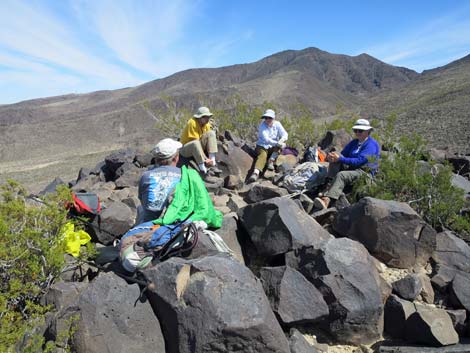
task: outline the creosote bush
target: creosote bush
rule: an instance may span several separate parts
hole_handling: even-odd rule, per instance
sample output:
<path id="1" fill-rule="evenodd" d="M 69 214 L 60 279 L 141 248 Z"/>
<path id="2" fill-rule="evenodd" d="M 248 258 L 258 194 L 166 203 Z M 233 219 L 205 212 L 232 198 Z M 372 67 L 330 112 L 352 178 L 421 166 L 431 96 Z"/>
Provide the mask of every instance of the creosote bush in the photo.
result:
<path id="1" fill-rule="evenodd" d="M 470 218 L 460 213 L 465 206 L 464 191 L 452 185 L 452 167 L 447 164 L 438 164 L 431 160 L 429 155 L 426 151 L 426 142 L 418 135 L 394 137 L 393 122 L 395 117 L 391 116 L 388 121 L 384 122 L 385 126 L 381 141 L 388 151 L 383 151 L 379 164 L 379 171 L 372 182 L 365 177 L 355 188 L 352 199 L 356 200 L 364 196 L 370 196 L 382 199 L 406 202 L 422 216 L 425 221 L 438 230 L 447 229 L 454 230 L 464 238 L 470 240 L 469 234 L 470 228 Z"/>
<path id="2" fill-rule="evenodd" d="M 36 328 L 44 324 L 44 315 L 53 308 L 41 305 L 40 300 L 64 268 L 64 253 L 65 245 L 62 239 L 61 229 L 67 220 L 67 211 L 64 206 L 66 202 L 71 201 L 70 191 L 65 187 L 59 189 L 57 193 L 43 199 L 43 203 L 27 199 L 26 190 L 14 181 L 10 181 L 1 187 L 0 206 L 0 352 L 12 352 L 18 349 L 21 342 L 21 352 L 39 352 L 44 343 L 44 338 L 40 335 L 34 333 Z"/>

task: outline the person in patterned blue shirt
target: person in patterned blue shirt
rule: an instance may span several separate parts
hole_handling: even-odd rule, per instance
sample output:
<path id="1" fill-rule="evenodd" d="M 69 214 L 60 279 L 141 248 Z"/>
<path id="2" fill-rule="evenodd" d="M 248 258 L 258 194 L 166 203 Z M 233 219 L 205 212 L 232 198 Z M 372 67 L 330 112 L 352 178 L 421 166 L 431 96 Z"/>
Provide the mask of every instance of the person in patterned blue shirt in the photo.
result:
<path id="1" fill-rule="evenodd" d="M 141 207 L 139 207 L 137 224 L 154 220 L 162 216 L 164 212 L 170 203 L 172 194 L 176 186 L 181 181 L 181 169 L 176 166 L 179 159 L 179 150 L 183 145 L 179 142 L 168 138 L 162 140 L 157 144 L 152 152 L 156 160 L 156 167 L 145 172 L 140 179 L 138 190 L 138 196 L 141 203 Z"/>

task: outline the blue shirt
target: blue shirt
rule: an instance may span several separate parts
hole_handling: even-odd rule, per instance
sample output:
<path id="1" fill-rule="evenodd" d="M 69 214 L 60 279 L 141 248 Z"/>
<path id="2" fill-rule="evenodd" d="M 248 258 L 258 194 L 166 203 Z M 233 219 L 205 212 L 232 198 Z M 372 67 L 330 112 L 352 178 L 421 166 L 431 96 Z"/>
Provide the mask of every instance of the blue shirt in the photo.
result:
<path id="1" fill-rule="evenodd" d="M 378 163 L 377 162 L 380 157 L 380 149 L 379 145 L 376 140 L 369 136 L 365 141 L 361 144 L 357 138 L 349 142 L 344 148 L 341 153 L 341 156 L 338 161 L 352 167 L 352 169 L 357 169 L 366 166 L 370 168 L 372 174 L 376 174 L 375 173 L 378 167 Z M 368 158 L 371 159 L 370 163 Z"/>
<path id="2" fill-rule="evenodd" d="M 285 142 L 288 138 L 288 134 L 280 122 L 275 120 L 270 128 L 264 120 L 259 126 L 258 133 L 258 139 L 256 144 L 266 149 L 276 146 L 279 141 Z"/>
<path id="3" fill-rule="evenodd" d="M 141 202 L 144 212 L 144 222 L 159 218 L 162 212 L 168 205 L 168 200 L 171 193 L 175 187 L 181 180 L 181 169 L 173 166 L 159 166 L 144 173 L 140 179 L 138 191 L 138 196 Z"/>

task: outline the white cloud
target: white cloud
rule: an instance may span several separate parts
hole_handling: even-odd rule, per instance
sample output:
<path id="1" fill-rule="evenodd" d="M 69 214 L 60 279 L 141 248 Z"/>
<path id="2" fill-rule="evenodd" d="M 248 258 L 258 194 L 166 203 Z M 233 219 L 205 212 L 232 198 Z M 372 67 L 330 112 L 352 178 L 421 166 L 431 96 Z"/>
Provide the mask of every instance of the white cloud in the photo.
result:
<path id="1" fill-rule="evenodd" d="M 438 65 L 442 65 L 470 53 L 470 7 L 466 6 L 458 11 L 437 18 L 414 30 L 403 34 L 393 40 L 361 51 L 369 54 L 391 64 L 408 67 L 419 71 L 432 68 Z"/>
<path id="2" fill-rule="evenodd" d="M 0 7 L 0 43 L 9 50 L 20 54 L 24 57 L 29 57 L 33 60 L 40 61 L 49 66 L 57 66 L 57 70 L 63 68 L 79 74 L 101 78 L 116 84 L 116 77 L 120 77 L 125 81 L 136 81 L 135 77 L 117 66 L 106 62 L 88 52 L 84 46 L 74 36 L 72 31 L 59 20 L 41 9 L 16 1 L 1 1 Z"/>
<path id="3" fill-rule="evenodd" d="M 191 67 L 194 63 L 189 54 L 178 49 L 177 45 L 188 25 L 195 3 L 187 0 L 163 1 L 120 1 L 117 7 L 115 1 L 108 0 L 96 1 L 86 0 L 73 7 L 83 23 L 93 28 L 96 33 L 118 60 L 138 70 L 156 77 L 161 77 L 182 68 Z"/>

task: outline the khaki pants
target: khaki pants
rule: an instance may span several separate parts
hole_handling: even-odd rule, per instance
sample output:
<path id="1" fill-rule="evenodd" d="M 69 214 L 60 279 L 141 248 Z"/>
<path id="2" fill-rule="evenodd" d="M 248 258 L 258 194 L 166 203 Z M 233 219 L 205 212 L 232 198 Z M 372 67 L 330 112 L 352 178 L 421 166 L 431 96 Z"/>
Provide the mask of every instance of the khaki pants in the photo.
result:
<path id="1" fill-rule="evenodd" d="M 323 194 L 331 199 L 337 200 L 342 194 L 344 189 L 347 185 L 351 185 L 363 175 L 370 175 L 361 169 L 349 170 L 342 170 L 342 163 L 337 162 L 335 163 L 330 163 L 327 177 L 334 178 L 331 186 L 328 191 Z"/>
<path id="2" fill-rule="evenodd" d="M 179 152 L 183 157 L 188 158 L 193 157 L 197 164 L 201 164 L 208 158 L 205 153 L 217 153 L 217 141 L 215 131 L 211 130 L 204 133 L 199 140 L 194 140 L 187 143 L 181 148 Z"/>
<path id="3" fill-rule="evenodd" d="M 260 146 L 256 146 L 256 150 L 257 156 L 255 164 L 255 169 L 257 169 L 260 171 L 262 171 L 266 165 L 268 157 L 269 158 L 275 152 L 279 152 L 280 148 L 277 146 L 266 149 L 264 147 Z"/>

